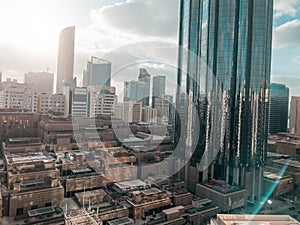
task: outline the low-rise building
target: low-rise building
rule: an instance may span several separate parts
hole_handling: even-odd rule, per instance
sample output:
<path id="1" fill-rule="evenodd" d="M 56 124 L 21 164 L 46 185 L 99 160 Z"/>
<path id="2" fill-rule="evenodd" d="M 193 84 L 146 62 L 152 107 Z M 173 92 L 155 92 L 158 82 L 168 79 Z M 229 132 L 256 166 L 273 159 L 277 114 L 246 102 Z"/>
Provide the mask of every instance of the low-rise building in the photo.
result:
<path id="1" fill-rule="evenodd" d="M 171 200 L 167 195 L 167 193 L 156 188 L 150 188 L 152 189 L 147 189 L 140 191 L 133 191 L 130 195 L 126 200 L 129 204 L 130 204 L 131 208 L 132 217 L 135 219 L 144 217 L 153 213 L 153 211 L 160 212 L 164 209 L 169 208 L 171 204 Z"/>
<path id="2" fill-rule="evenodd" d="M 234 214 L 218 214 L 216 219 L 212 219 L 211 221 L 211 225 L 224 225 L 245 224 L 259 224 L 278 225 L 276 224 L 285 225 L 296 225 L 300 224 L 300 223 L 288 215 L 250 215 L 244 214 L 240 215 Z"/>

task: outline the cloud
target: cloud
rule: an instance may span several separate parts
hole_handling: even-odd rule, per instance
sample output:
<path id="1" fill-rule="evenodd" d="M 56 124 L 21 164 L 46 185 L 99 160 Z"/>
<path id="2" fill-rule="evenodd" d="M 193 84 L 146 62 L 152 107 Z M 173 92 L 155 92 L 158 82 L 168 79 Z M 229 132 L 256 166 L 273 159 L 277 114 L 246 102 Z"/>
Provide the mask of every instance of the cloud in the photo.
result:
<path id="1" fill-rule="evenodd" d="M 94 24 L 95 24 L 101 29 L 114 34 L 117 35 L 130 38 L 148 37 L 155 38 L 165 38 L 176 39 L 177 33 L 178 9 L 179 0 L 169 0 L 165 1 L 159 0 L 127 0 L 127 1 L 104 7 L 97 9 L 91 11 L 91 18 Z"/>
<path id="2" fill-rule="evenodd" d="M 275 48 L 279 48 L 293 46 L 300 46 L 300 38 L 299 40 L 300 34 L 300 20 L 296 19 L 296 20 L 289 21 L 276 28 L 275 27 L 274 34 L 273 47 Z"/>
<path id="3" fill-rule="evenodd" d="M 275 14 L 274 15 L 275 19 L 279 18 L 282 16 L 286 15 L 291 17 L 295 17 L 297 13 L 298 9 L 298 4 L 299 4 L 298 0 L 275 0 L 274 5 Z"/>

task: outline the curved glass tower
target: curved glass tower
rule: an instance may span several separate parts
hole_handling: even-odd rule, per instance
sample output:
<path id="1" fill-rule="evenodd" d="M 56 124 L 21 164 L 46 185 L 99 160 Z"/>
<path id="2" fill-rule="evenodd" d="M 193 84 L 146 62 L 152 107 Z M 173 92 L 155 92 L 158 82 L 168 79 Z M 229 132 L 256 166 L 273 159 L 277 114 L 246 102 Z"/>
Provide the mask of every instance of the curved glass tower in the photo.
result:
<path id="1" fill-rule="evenodd" d="M 271 59 L 273 4 L 273 0 L 181 0 L 180 11 L 179 40 L 178 74 L 177 109 L 188 109 L 190 104 L 195 105 L 195 112 L 199 119 L 199 124 L 193 122 L 190 128 L 190 120 L 194 118 L 189 113 L 179 112 L 176 121 L 175 142 L 179 139 L 180 135 L 189 140 L 197 135 L 194 151 L 189 162 L 189 167 L 196 167 L 198 170 L 196 182 L 205 182 L 211 179 L 219 179 L 240 186 L 247 186 L 246 177 L 248 171 L 257 171 L 260 166 L 264 164 L 267 152 L 268 116 L 268 106 Z M 187 96 L 184 103 L 181 102 L 183 94 Z M 178 117 L 180 113 L 187 116 Z M 190 51 L 187 55 L 186 50 Z"/>

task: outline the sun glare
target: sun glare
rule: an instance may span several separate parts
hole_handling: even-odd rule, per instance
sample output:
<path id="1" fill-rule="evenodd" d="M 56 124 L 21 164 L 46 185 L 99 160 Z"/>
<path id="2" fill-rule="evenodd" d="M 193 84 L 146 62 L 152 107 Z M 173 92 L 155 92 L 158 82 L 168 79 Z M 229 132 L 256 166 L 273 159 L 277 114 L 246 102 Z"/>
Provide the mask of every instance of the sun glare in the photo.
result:
<path id="1" fill-rule="evenodd" d="M 2 22 L 0 22 L 2 29 L 0 40 L 2 42 L 23 48 L 28 49 L 32 51 L 42 51 L 53 47 L 57 45 L 59 32 L 61 29 L 60 22 L 59 18 L 55 17 L 52 10 L 45 7 L 41 7 L 41 2 L 35 1 L 19 1 L 13 5 L 9 7 L 10 10 L 6 12 L 2 19 L 1 18 Z"/>

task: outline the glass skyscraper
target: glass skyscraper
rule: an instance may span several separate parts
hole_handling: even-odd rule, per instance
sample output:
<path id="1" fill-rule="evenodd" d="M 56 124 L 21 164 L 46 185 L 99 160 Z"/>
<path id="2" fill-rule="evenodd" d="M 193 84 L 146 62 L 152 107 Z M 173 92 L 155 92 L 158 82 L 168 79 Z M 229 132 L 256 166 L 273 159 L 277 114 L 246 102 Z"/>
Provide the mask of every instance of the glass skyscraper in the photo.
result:
<path id="1" fill-rule="evenodd" d="M 289 103 L 289 88 L 284 85 L 285 84 L 272 83 L 270 86 L 270 94 L 269 115 L 269 134 L 275 134 L 281 132 L 287 132 L 288 113 Z"/>
<path id="2" fill-rule="evenodd" d="M 177 114 L 176 121 L 175 140 L 185 152 L 185 158 L 190 158 L 189 167 L 198 168 L 196 182 L 205 182 L 211 179 L 218 179 L 240 186 L 246 186 L 247 171 L 259 171 L 260 166 L 264 164 L 267 152 L 268 116 L 268 109 L 270 74 L 271 58 L 273 7 L 273 0 L 181 0 L 180 9 L 178 73 L 178 87 L 176 99 Z M 185 140 L 179 144 L 179 139 Z"/>

